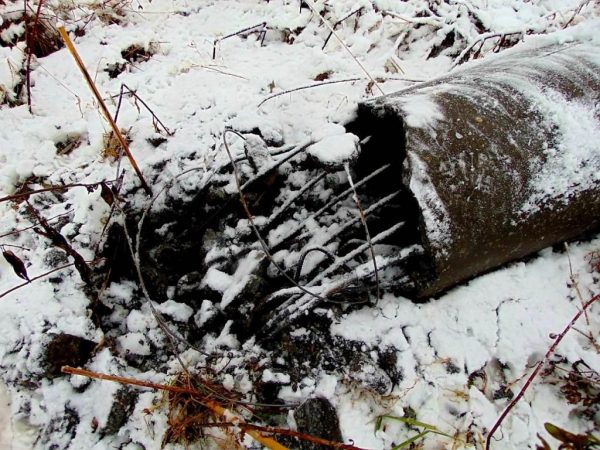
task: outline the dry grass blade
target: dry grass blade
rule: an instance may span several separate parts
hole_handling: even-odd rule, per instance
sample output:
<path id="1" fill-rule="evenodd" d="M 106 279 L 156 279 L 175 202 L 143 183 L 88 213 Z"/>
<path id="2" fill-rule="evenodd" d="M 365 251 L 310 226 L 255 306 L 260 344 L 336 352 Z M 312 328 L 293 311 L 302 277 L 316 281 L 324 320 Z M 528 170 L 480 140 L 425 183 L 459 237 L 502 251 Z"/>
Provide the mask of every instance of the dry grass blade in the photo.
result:
<path id="1" fill-rule="evenodd" d="M 93 93 L 97 101 L 102 112 L 109 123 L 114 133 L 126 154 L 134 170 L 139 178 L 143 188 L 148 195 L 152 195 L 152 191 L 150 187 L 146 182 L 132 154 L 126 141 L 111 115 L 93 80 L 89 74 L 85 66 L 74 45 L 64 27 L 59 27 L 58 30 L 69 51 L 75 60 L 77 65 L 82 73 L 89 87 Z"/>

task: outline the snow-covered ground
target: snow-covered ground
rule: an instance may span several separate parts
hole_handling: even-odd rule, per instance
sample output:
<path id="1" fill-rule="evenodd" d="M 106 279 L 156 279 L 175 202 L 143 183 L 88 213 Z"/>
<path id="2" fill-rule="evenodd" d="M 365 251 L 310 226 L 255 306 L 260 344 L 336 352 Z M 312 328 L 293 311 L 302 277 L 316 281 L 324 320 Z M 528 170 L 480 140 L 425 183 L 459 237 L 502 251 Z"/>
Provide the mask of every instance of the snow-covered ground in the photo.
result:
<path id="1" fill-rule="evenodd" d="M 413 417 L 453 437 L 430 433 L 413 448 L 482 448 L 486 433 L 559 333 L 587 300 L 600 292 L 598 259 L 600 236 L 557 250 L 546 249 L 537 256 L 480 277 L 422 305 L 388 293 L 376 304 L 334 315 L 322 307 L 313 314 L 331 319 L 329 342 L 355 343 L 357 367 L 304 367 L 300 381 L 287 373 L 283 353 L 265 350 L 252 338 L 242 342 L 227 323 L 221 331 L 194 341 L 199 350 L 221 354 L 216 359 L 180 345 L 177 359 L 135 281 L 123 279 L 92 293 L 71 266 L 3 295 L 22 282 L 5 259 L 0 257 L 0 376 L 11 398 L 11 414 L 0 414 L 2 448 L 159 449 L 168 426 L 166 401 L 154 390 L 140 390 L 122 421 L 115 420 L 114 400 L 120 384 L 55 374 L 48 378 L 48 346 L 56 335 L 67 334 L 84 338 L 96 345 L 84 363 L 88 370 L 168 384 L 184 363 L 191 368 L 210 365 L 215 382 L 256 402 L 256 379 L 275 386 L 278 400 L 296 405 L 316 395 L 328 399 L 337 410 L 343 441 L 362 448 L 389 449 L 423 430 L 389 418 L 375 431 L 378 416 Z M 128 1 L 46 0 L 40 18 L 53 26 L 64 25 L 112 112 L 122 83 L 134 90 L 173 134 L 156 125 L 149 111 L 125 97 L 117 120 L 147 181 L 157 193 L 185 170 L 199 168 L 182 181 L 188 192 L 209 182 L 211 168 L 228 160 L 221 148 L 223 130 L 259 130 L 266 141 L 293 144 L 320 135 L 354 118 L 357 102 L 448 73 L 481 36 L 489 36 L 479 55 L 485 57 L 506 33 L 510 42 L 552 39 L 559 42 L 600 31 L 598 2 L 575 0 L 448 0 L 349 0 L 307 1 L 320 15 L 295 0 L 132 0 Z M 0 31 L 0 197 L 12 194 L 27 182 L 36 189 L 63 184 L 86 184 L 115 179 L 119 164 L 105 152 L 104 136 L 110 130 L 69 52 L 65 48 L 31 62 L 31 113 L 14 94 L 27 61 L 20 2 L 3 1 Z M 590 376 L 587 399 L 598 398 L 600 308 L 596 303 L 561 342 L 550 370 L 538 377 L 495 435 L 493 449 L 535 448 L 538 433 L 557 446 L 544 429 L 545 421 L 579 434 L 599 429 L 599 407 L 571 394 L 575 376 Z M 74 188 L 29 197 L 31 202 L 88 262 L 95 259 L 111 209 L 99 189 Z M 0 244 L 24 261 L 30 279 L 70 261 L 44 237 L 27 228 L 38 222 L 22 202 L 0 202 Z M 171 325 L 184 333 L 208 320 L 210 301 L 196 310 L 172 299 L 155 306 Z M 121 194 L 129 209 L 141 211 L 148 202 L 125 158 L 119 165 L 127 169 Z M 237 275 L 210 279 L 225 292 Z M 337 26 L 332 38 L 319 16 L 332 24 L 354 12 Z M 97 301 L 109 309 L 103 322 L 97 322 Z M 256 32 L 218 39 L 257 24 Z M 280 426 L 295 426 L 291 412 Z M 322 82 L 322 86 L 271 96 Z M 298 337 L 312 332 L 301 327 L 293 331 Z M 322 155 L 327 146 L 321 144 L 310 151 Z M 38 2 L 29 1 L 30 14 L 34 16 Z"/>

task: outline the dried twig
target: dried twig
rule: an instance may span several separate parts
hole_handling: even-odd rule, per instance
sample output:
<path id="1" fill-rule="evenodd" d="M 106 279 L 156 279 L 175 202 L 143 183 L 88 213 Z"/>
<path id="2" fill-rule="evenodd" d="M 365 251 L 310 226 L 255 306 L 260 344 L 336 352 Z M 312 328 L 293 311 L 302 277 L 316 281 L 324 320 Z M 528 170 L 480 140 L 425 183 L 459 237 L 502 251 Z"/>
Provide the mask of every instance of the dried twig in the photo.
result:
<path id="1" fill-rule="evenodd" d="M 518 31 L 514 32 L 504 32 L 500 33 L 496 32 L 484 33 L 479 36 L 456 57 L 450 69 L 452 69 L 463 63 L 464 60 L 477 44 L 483 45 L 488 39 L 497 38 L 497 37 L 504 38 L 507 36 L 516 35 L 522 35 L 525 33 L 522 31 Z"/>
<path id="2" fill-rule="evenodd" d="M 258 32 L 259 39 L 261 39 L 261 47 L 264 43 L 264 41 L 266 34 L 266 21 L 261 23 L 253 26 L 248 27 L 219 38 L 216 38 L 213 42 L 213 47 L 212 60 L 216 59 L 216 48 L 218 43 L 229 38 L 247 33 Z"/>
<path id="3" fill-rule="evenodd" d="M 58 267 L 42 274 L 31 278 L 27 281 L 19 285 L 13 287 L 4 292 L 0 293 L 0 298 L 4 297 L 9 294 L 37 280 L 45 277 L 53 273 L 64 269 L 70 267 L 74 265 L 74 263 L 70 263 Z"/>
<path id="4" fill-rule="evenodd" d="M 176 393 L 183 394 L 187 394 L 198 398 L 202 405 L 208 408 L 214 413 L 231 421 L 234 426 L 241 426 L 245 421 L 202 393 L 193 389 L 182 387 L 148 382 L 126 377 L 115 376 L 67 366 L 63 366 L 61 369 L 63 373 L 74 375 L 78 375 L 90 378 L 114 382 Z M 254 439 L 271 450 L 286 450 L 288 449 L 271 438 L 264 436 L 256 430 L 248 429 L 248 434 Z"/>
<path id="5" fill-rule="evenodd" d="M 344 48 L 350 55 L 359 66 L 364 73 L 366 74 L 370 81 L 378 90 L 383 96 L 385 93 L 381 88 L 377 82 L 370 74 L 364 66 L 352 52 L 337 33 L 333 28 L 329 22 L 317 11 L 315 5 L 312 0 L 304 0 L 309 7 L 312 11 L 323 23 L 336 38 Z"/>
<path id="6" fill-rule="evenodd" d="M 34 190 L 11 195 L 0 198 L 0 203 L 2 202 L 16 200 L 23 198 L 29 198 L 30 195 L 47 192 L 56 191 L 60 191 L 75 187 L 83 187 L 87 188 L 90 192 L 94 190 L 103 183 L 112 183 L 116 180 L 108 180 L 106 181 L 97 182 L 91 183 L 76 183 L 63 185 L 51 186 L 51 187 Z"/>
<path id="7" fill-rule="evenodd" d="M 486 437 L 485 450 L 490 450 L 491 439 L 506 417 L 521 399 L 540 371 L 543 366 L 555 352 L 558 346 L 567 333 L 571 330 L 577 321 L 593 303 L 600 299 L 600 294 L 594 296 L 583 305 L 582 309 L 577 312 L 569 323 L 564 329 L 556 338 L 540 362 L 536 366 L 534 370 L 516 396 L 512 400 L 494 424 Z"/>
<path id="8" fill-rule="evenodd" d="M 88 85 L 95 97 L 103 114 L 109 123 L 117 139 L 118 139 L 141 183 L 143 188 L 148 195 L 152 195 L 152 191 L 150 187 L 146 182 L 132 154 L 126 141 L 117 125 L 113 119 L 93 80 L 89 74 L 83 62 L 64 27 L 59 27 L 58 30 L 69 51 L 75 60 L 76 63 L 83 75 Z"/>
<path id="9" fill-rule="evenodd" d="M 118 102 L 116 111 L 114 117 L 114 121 L 117 122 L 119 112 L 125 90 L 145 107 L 148 112 L 152 115 L 154 128 L 158 131 L 157 123 L 161 126 L 168 136 L 173 136 L 174 132 L 169 129 L 158 117 L 154 112 L 144 100 L 140 98 L 138 94 L 124 83 L 122 83 L 119 94 L 112 96 L 112 98 L 118 97 Z"/>
<path id="10" fill-rule="evenodd" d="M 238 427 L 244 430 L 254 430 L 266 433 L 293 437 L 302 440 L 314 443 L 320 446 L 325 446 L 336 449 L 347 450 L 368 450 L 362 448 L 347 444 L 335 442 L 296 431 L 274 427 L 262 426 L 244 423 L 245 424 L 237 424 Z"/>

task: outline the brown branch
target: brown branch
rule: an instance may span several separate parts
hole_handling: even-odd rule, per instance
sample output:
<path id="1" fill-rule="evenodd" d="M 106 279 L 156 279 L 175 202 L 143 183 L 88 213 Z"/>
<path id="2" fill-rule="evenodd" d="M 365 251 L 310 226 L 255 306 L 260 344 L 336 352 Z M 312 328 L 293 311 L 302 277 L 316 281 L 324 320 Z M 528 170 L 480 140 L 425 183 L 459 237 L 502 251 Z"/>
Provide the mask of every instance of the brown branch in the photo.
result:
<path id="1" fill-rule="evenodd" d="M 241 418 L 235 416 L 231 417 L 232 413 L 203 394 L 193 389 L 176 386 L 165 385 L 156 383 L 143 381 L 131 378 L 117 376 L 90 371 L 83 369 L 67 366 L 63 366 L 60 370 L 64 373 L 82 376 L 95 379 L 114 382 L 176 393 L 189 395 L 200 398 L 200 403 L 216 414 L 231 420 L 234 425 L 239 426 L 244 424 Z M 288 450 L 288 449 L 269 437 L 265 437 L 255 430 L 249 430 L 248 434 L 253 438 L 271 450 Z"/>
<path id="2" fill-rule="evenodd" d="M 555 352 L 557 347 L 565 336 L 573 327 L 577 321 L 593 303 L 600 299 L 600 294 L 594 296 L 584 304 L 582 309 L 577 312 L 569 323 L 555 340 L 546 353 L 543 358 L 536 366 L 534 370 L 525 383 L 519 392 L 513 399 L 494 424 L 486 437 L 485 450 L 490 450 L 491 440 L 494 434 L 507 416 L 523 396 L 538 374 L 543 366 Z"/>
<path id="3" fill-rule="evenodd" d="M 345 450 L 368 450 L 363 448 L 347 444 L 336 442 L 299 432 L 287 429 L 243 423 L 244 424 L 235 424 L 232 422 L 206 422 L 202 423 L 195 423 L 196 426 L 203 427 L 215 427 L 222 428 L 237 427 L 243 430 L 253 429 L 268 434 L 273 434 L 292 437 L 319 445 L 323 445 L 331 448 Z"/>
<path id="4" fill-rule="evenodd" d="M 96 188 L 103 183 L 111 183 L 115 181 L 113 180 L 109 181 L 105 181 L 92 183 L 76 183 L 49 187 L 11 195 L 0 198 L 0 203 L 6 201 L 14 200 L 19 199 L 24 197 L 28 197 L 31 195 L 45 192 L 66 190 L 67 189 L 75 187 L 86 187 L 88 190 Z"/>
<path id="5" fill-rule="evenodd" d="M 75 60 L 76 63 L 83 75 L 90 89 L 94 95 L 104 116 L 109 123 L 116 137 L 119 141 L 140 181 L 143 188 L 148 195 L 152 196 L 152 190 L 145 180 L 141 171 L 138 166 L 136 161 L 132 154 L 126 141 L 117 125 L 113 119 L 106 105 L 95 84 L 64 27 L 60 26 L 58 30 L 69 51 Z"/>
<path id="6" fill-rule="evenodd" d="M 31 80 L 30 76 L 31 68 L 31 63 L 33 52 L 33 46 L 35 42 L 41 10 L 44 0 L 39 0 L 38 6 L 34 20 L 32 32 L 26 31 L 27 57 L 26 68 L 26 79 L 27 101 L 30 114 L 33 114 L 32 109 L 31 86 Z M 27 8 L 25 8 L 24 14 L 25 27 L 28 28 L 27 23 Z M 27 6 L 27 0 L 25 0 L 25 7 Z"/>
<path id="7" fill-rule="evenodd" d="M 16 291 L 20 288 L 32 283 L 32 282 L 45 277 L 53 273 L 64 269 L 70 267 L 74 265 L 74 263 L 71 263 L 64 265 L 54 269 L 32 278 L 28 281 L 7 290 L 0 294 L 0 298 L 4 297 L 12 292 Z"/>
<path id="8" fill-rule="evenodd" d="M 227 417 L 227 411 L 221 406 L 198 391 L 190 388 L 161 384 L 124 377 L 100 373 L 64 365 L 60 370 L 64 373 L 72 375 L 77 375 L 100 380 L 109 381 L 141 387 L 188 395 L 200 398 L 200 403 L 215 413 L 221 416 Z M 203 424 L 206 426 L 234 426 L 246 430 L 250 430 L 249 433 L 254 439 L 258 433 L 250 433 L 254 430 L 263 433 L 282 435 L 295 437 L 303 440 L 337 449 L 348 450 L 365 450 L 351 445 L 331 441 L 317 437 L 294 431 L 280 428 L 254 425 L 238 421 L 209 424 Z M 265 442 L 259 441 L 270 448 L 286 448 L 279 445 L 275 447 L 268 446 Z M 262 439 L 270 439 L 261 436 Z"/>

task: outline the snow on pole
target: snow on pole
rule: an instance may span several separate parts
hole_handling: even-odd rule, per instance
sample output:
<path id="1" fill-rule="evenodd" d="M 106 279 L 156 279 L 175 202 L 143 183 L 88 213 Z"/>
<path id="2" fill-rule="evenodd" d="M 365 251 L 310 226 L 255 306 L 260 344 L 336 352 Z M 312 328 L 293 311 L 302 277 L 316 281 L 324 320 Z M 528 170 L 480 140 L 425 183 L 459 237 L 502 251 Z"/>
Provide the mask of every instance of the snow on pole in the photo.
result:
<path id="1" fill-rule="evenodd" d="M 409 272 L 414 286 L 412 294 L 421 298 L 434 295 L 486 271 L 558 243 L 597 229 L 600 225 L 600 46 L 592 42 L 572 42 L 510 50 L 457 70 L 444 77 L 363 103 L 359 107 L 357 125 L 374 138 L 363 149 L 363 153 L 389 153 L 387 157 L 401 164 L 402 183 L 416 201 L 419 235 L 426 252 Z"/>

